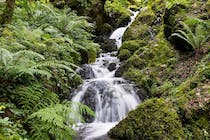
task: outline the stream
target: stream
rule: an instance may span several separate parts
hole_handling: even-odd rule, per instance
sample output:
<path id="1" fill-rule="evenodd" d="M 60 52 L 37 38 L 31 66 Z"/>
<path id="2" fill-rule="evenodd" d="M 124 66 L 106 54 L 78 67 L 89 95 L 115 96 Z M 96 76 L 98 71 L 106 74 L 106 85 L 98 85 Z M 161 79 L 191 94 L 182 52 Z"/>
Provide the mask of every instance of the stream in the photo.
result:
<path id="1" fill-rule="evenodd" d="M 115 71 L 119 68 L 120 64 L 119 60 L 116 56 L 118 52 L 111 52 L 107 53 L 101 53 L 99 58 L 98 56 L 95 63 L 91 64 L 86 64 L 86 69 L 85 74 L 87 75 L 85 80 L 83 84 L 79 88 L 74 91 L 72 101 L 75 102 L 80 102 L 90 107 L 95 113 L 95 118 L 88 118 L 86 121 L 90 123 L 78 124 L 77 130 L 79 137 L 75 140 L 110 140 L 107 135 L 107 132 L 117 124 L 121 120 L 126 116 L 128 112 L 136 108 L 136 107 L 140 102 L 140 100 L 136 93 L 134 89 L 134 85 L 131 84 L 124 79 L 123 78 L 115 77 Z M 139 11 L 135 12 L 131 11 L 132 13 L 131 20 L 126 27 L 121 27 L 115 30 L 110 37 L 110 39 L 115 39 L 117 45 L 119 49 L 122 44 L 122 37 L 127 28 L 132 24 L 139 12 Z M 111 63 L 114 68 L 110 70 L 109 67 Z"/>

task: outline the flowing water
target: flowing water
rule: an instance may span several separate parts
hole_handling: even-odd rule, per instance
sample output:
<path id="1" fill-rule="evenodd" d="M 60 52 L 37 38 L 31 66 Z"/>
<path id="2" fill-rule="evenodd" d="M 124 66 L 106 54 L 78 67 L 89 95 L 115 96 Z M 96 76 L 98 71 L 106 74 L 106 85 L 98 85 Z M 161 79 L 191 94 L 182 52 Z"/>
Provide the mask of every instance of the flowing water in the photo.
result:
<path id="1" fill-rule="evenodd" d="M 96 59 L 96 62 L 92 64 L 86 65 L 87 68 L 85 72 L 88 78 L 85 80 L 83 85 L 75 91 L 73 96 L 72 101 L 77 102 L 81 102 L 89 106 L 93 110 L 95 111 L 95 118 L 87 120 L 91 123 L 82 124 L 78 127 L 79 139 L 84 140 L 108 140 L 107 133 L 111 128 L 115 126 L 118 122 L 124 118 L 129 111 L 134 109 L 140 103 L 140 99 L 136 94 L 132 84 L 129 83 L 125 80 L 123 78 L 115 77 L 115 72 L 120 65 L 119 59 L 116 56 L 117 52 L 113 52 L 109 53 L 104 53 L 100 54 L 100 57 Z M 122 37 L 127 28 L 130 26 L 139 12 L 134 12 L 130 11 L 134 14 L 131 17 L 131 22 L 125 27 L 121 27 L 115 30 L 109 39 L 115 39 L 117 45 L 119 49 L 122 43 Z M 111 64 L 113 65 L 111 70 L 108 68 Z"/>

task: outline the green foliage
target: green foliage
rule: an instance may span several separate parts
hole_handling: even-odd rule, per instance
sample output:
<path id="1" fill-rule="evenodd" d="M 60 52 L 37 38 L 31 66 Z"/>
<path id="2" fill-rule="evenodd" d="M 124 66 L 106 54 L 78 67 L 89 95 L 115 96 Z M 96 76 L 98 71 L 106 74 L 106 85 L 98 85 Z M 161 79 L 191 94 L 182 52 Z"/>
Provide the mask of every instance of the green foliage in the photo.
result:
<path id="1" fill-rule="evenodd" d="M 170 9 L 173 5 L 180 5 L 178 4 L 186 5 L 186 6 L 190 4 L 191 1 L 189 0 L 167 0 L 166 8 Z"/>
<path id="2" fill-rule="evenodd" d="M 210 28 L 205 27 L 203 24 L 199 23 L 197 23 L 195 29 L 194 27 L 194 31 L 185 23 L 184 22 L 180 22 L 181 25 L 183 26 L 184 30 L 178 30 L 170 36 L 173 37 L 175 36 L 180 38 L 182 39 L 192 46 L 194 48 L 192 49 L 200 48 L 207 40 L 210 36 L 209 37 L 209 32 L 208 28 L 209 30 Z"/>
<path id="3" fill-rule="evenodd" d="M 54 8 L 50 6 L 47 6 L 43 4 L 36 3 L 32 3 L 32 5 L 27 5 L 27 8 L 16 9 L 16 12 L 23 14 L 25 14 L 25 18 L 29 15 L 27 23 L 22 22 L 26 20 L 21 18 L 23 17 L 18 17 L 17 23 L 14 23 L 14 27 L 15 35 L 20 41 L 24 40 L 22 43 L 28 47 L 45 55 L 54 57 L 57 59 L 63 59 L 67 61 L 73 62 L 78 64 L 81 59 L 79 51 L 81 49 L 88 53 L 88 49 L 98 47 L 98 45 L 92 42 L 91 39 L 93 36 L 89 32 L 93 25 L 86 21 L 87 17 L 80 17 L 75 14 L 68 9 L 60 10 Z M 23 19 L 21 20 L 18 19 Z"/>
<path id="4" fill-rule="evenodd" d="M 86 106 L 78 103 L 66 102 L 62 103 L 64 104 L 58 104 L 52 105 L 46 108 L 41 109 L 38 111 L 29 116 L 29 122 L 31 125 L 32 132 L 31 130 L 33 140 L 34 139 L 37 140 L 43 139 L 48 140 L 52 139 L 50 138 L 54 138 L 57 140 L 64 140 L 66 139 L 71 140 L 73 135 L 74 137 L 76 134 L 72 127 L 75 123 L 76 125 L 76 118 L 82 121 L 83 120 L 81 114 L 86 114 L 93 115 L 94 113 Z M 76 111 L 74 107 L 75 107 L 75 104 L 79 110 L 79 112 Z"/>
<path id="5" fill-rule="evenodd" d="M 137 68 L 141 70 L 142 69 L 146 66 L 146 61 L 145 60 L 140 58 L 138 55 L 135 54 L 133 55 L 126 61 L 126 65 L 129 67 L 132 67 Z"/>
<path id="6" fill-rule="evenodd" d="M 14 17 L 12 23 L 0 28 L 0 41 L 1 45 L 0 50 L 0 94 L 1 103 L 6 107 L 5 112 L 0 111 L 0 139 L 8 139 L 8 140 L 28 138 L 41 140 L 54 139 L 58 140 L 65 139 L 72 139 L 75 133 L 73 127 L 77 122 L 76 117 L 82 121 L 82 115 L 89 114 L 93 115 L 93 112 L 85 106 L 81 105 L 75 111 L 72 107 L 74 103 L 61 103 L 73 89 L 82 83 L 81 77 L 74 73 L 84 59 L 91 63 L 95 60 L 98 49 L 98 45 L 92 41 L 93 35 L 90 33 L 92 29 L 93 25 L 87 22 L 87 18 L 78 16 L 69 9 L 57 9 L 50 5 L 45 4 L 45 2 L 37 2 L 25 0 L 17 0 L 17 6 L 14 12 Z M 87 56 L 81 56 L 81 52 L 85 52 Z M 12 104 L 14 106 L 6 106 L 6 104 Z"/>
<path id="7" fill-rule="evenodd" d="M 184 134 L 181 123 L 180 121 L 177 113 L 173 108 L 172 104 L 168 101 L 162 98 L 159 99 L 155 98 L 146 101 L 139 105 L 136 110 L 130 112 L 126 118 L 113 128 L 109 131 L 109 135 L 113 138 L 127 139 L 134 140 L 137 138 L 141 140 L 148 139 L 182 139 L 184 138 Z"/>
<path id="8" fill-rule="evenodd" d="M 33 76 L 38 74 L 47 76 L 49 79 L 52 75 L 49 71 L 51 70 L 44 69 L 40 69 L 38 68 L 48 67 L 52 67 L 63 68 L 70 71 L 70 72 L 74 72 L 74 70 L 67 65 L 67 64 L 75 66 L 76 65 L 63 61 L 49 61 L 37 62 L 37 60 L 44 60 L 45 58 L 41 55 L 35 52 L 26 50 L 21 50 L 17 52 L 13 53 L 3 48 L 0 48 L 0 65 L 0 70 L 2 74 L 5 74 L 14 78 L 16 78 L 20 77 L 25 74 L 27 74 Z"/>
<path id="9" fill-rule="evenodd" d="M 3 106 L 5 105 L 0 105 L 0 140 L 17 140 L 22 139 L 25 134 L 26 134 L 26 131 L 22 128 L 23 126 L 18 122 L 13 122 L 8 118 L 10 117 L 3 117 L 2 119 L 1 115 L 4 114 L 7 107 L 7 105 Z M 23 140 L 27 140 L 26 138 Z"/>
<path id="10" fill-rule="evenodd" d="M 122 49 L 119 53 L 118 56 L 121 61 L 127 60 L 131 55 L 130 51 L 126 49 Z"/>
<path id="11" fill-rule="evenodd" d="M 130 4 L 128 0 L 118 0 L 110 1 L 112 0 L 107 0 L 105 4 L 105 9 L 107 13 L 111 14 L 116 13 L 127 14 L 129 13 L 128 9 L 126 9 Z"/>
<path id="12" fill-rule="evenodd" d="M 55 104 L 60 102 L 59 99 L 58 95 L 46 89 L 40 85 L 32 85 L 28 86 L 19 86 L 12 92 L 15 92 L 11 95 L 13 99 L 14 100 L 16 101 L 18 106 L 26 112 L 30 114 L 31 113 L 38 111 L 38 110 L 49 106 L 50 105 Z"/>
<path id="13" fill-rule="evenodd" d="M 131 5 L 129 0 L 106 0 L 106 1 L 104 6 L 105 12 L 109 18 L 110 17 L 114 21 L 110 21 L 113 27 L 117 27 L 126 26 L 127 24 L 130 20 L 130 15 L 129 6 Z"/>
<path id="14" fill-rule="evenodd" d="M 128 79 L 132 81 L 136 83 L 135 84 L 140 88 L 143 88 L 144 89 L 149 93 L 150 93 L 150 89 L 152 85 L 154 82 L 151 76 L 147 74 L 146 75 L 144 71 L 140 71 L 139 69 L 131 68 L 126 72 L 125 71 L 124 76 L 127 80 Z"/>
<path id="15" fill-rule="evenodd" d="M 132 54 L 141 47 L 146 46 L 146 42 L 142 40 L 131 40 L 129 41 L 124 41 L 122 45 L 119 50 L 119 52 L 124 49 L 128 49 L 131 53 Z"/>
<path id="16" fill-rule="evenodd" d="M 6 118 L 1 119 L 3 118 L 0 118 L 0 140 L 17 140 L 22 139 L 20 135 L 18 133 L 19 129 L 22 129 L 16 125 L 18 124 L 14 124 L 14 123 L 10 121 L 8 117 L 4 117 Z M 26 138 L 25 140 L 27 140 Z"/>

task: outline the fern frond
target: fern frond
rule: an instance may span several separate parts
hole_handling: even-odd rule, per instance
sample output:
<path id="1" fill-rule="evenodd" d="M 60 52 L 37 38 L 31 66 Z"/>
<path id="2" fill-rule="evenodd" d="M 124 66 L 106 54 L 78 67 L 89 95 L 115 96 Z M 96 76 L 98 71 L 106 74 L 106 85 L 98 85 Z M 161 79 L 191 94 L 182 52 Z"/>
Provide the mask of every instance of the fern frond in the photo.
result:
<path id="1" fill-rule="evenodd" d="M 56 138 L 57 139 L 64 140 L 68 138 L 68 139 L 72 139 L 72 137 L 76 134 L 72 127 L 76 122 L 75 116 L 70 115 L 72 114 L 77 115 L 77 118 L 82 118 L 82 113 L 88 113 L 93 114 L 93 111 L 91 110 L 86 106 L 79 103 L 69 102 L 71 101 L 66 101 L 61 104 L 57 104 L 41 109 L 38 111 L 29 116 L 28 120 L 29 118 L 31 124 L 32 134 L 33 138 L 38 140 L 39 139 L 45 137 L 45 139 L 49 139 L 50 135 Z M 76 110 L 72 109 L 72 105 L 73 107 L 75 104 L 78 108 L 78 110 Z"/>
<path id="2" fill-rule="evenodd" d="M 195 47 L 194 35 L 192 34 L 188 34 L 181 30 L 177 30 L 177 34 L 178 33 L 181 35 L 185 38 L 186 38 L 187 42 L 194 47 Z"/>
<path id="3" fill-rule="evenodd" d="M 22 57 L 27 56 L 31 57 L 31 56 L 39 58 L 43 60 L 45 59 L 43 55 L 40 54 L 33 51 L 27 50 L 22 50 L 20 51 L 19 51 L 13 54 L 13 56 L 19 58 L 17 57 Z"/>
<path id="4" fill-rule="evenodd" d="M 175 36 L 180 38 L 184 40 L 188 43 L 194 47 L 194 46 L 191 42 L 191 41 L 185 38 L 186 37 L 178 33 L 174 33 L 170 36 L 173 37 Z"/>
<path id="5" fill-rule="evenodd" d="M 73 69 L 66 65 L 65 64 L 69 64 L 73 66 L 77 66 L 76 65 L 68 62 L 62 61 L 58 61 L 54 60 L 56 61 L 48 61 L 42 62 L 38 64 L 35 64 L 37 65 L 30 67 L 34 69 L 41 67 L 53 67 L 62 68 L 67 70 L 73 73 L 75 73 L 75 71 Z M 62 64 L 63 62 L 64 64 Z"/>
<path id="6" fill-rule="evenodd" d="M 48 79 L 52 77 L 52 74 L 46 70 L 42 70 L 29 68 L 29 69 L 26 70 L 31 72 L 30 73 L 34 75 L 34 74 L 39 75 L 44 75 L 48 77 Z"/>
<path id="7" fill-rule="evenodd" d="M 54 104 L 59 103 L 59 99 L 58 95 L 45 89 L 40 86 L 42 85 L 33 85 L 29 86 L 26 87 L 24 86 L 19 87 L 13 91 L 13 96 L 15 96 L 15 100 L 17 101 L 19 106 L 24 110 L 28 111 L 29 113 L 32 112 L 37 111 L 42 108 L 48 107 L 50 105 Z"/>
<path id="8" fill-rule="evenodd" d="M 201 21 L 200 22 L 196 24 L 195 31 L 195 33 L 193 33 L 193 32 L 189 26 L 185 23 L 184 22 L 180 22 L 180 23 L 184 28 L 184 30 L 178 30 L 170 36 L 172 37 L 176 36 L 185 41 L 189 44 L 195 49 L 203 45 L 209 37 L 209 32 L 207 28 L 202 24 L 200 23 Z M 198 21 L 197 19 L 196 21 Z"/>
<path id="9" fill-rule="evenodd" d="M 4 66 L 11 62 L 13 58 L 11 53 L 6 49 L 2 48 L 0 48 L 0 65 L 2 63 Z"/>

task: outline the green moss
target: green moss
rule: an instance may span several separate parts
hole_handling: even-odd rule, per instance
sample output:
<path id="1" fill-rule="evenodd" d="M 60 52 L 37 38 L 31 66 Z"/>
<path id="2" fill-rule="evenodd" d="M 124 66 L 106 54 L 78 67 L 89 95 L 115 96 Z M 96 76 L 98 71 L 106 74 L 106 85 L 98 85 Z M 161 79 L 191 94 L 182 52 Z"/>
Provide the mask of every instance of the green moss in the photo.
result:
<path id="1" fill-rule="evenodd" d="M 97 55 L 97 49 L 92 47 L 90 47 L 90 49 L 89 47 L 87 51 L 88 55 L 88 63 L 90 63 L 95 62 Z"/>
<path id="2" fill-rule="evenodd" d="M 148 31 L 149 26 L 148 25 L 144 25 L 134 21 L 134 22 L 126 31 L 123 37 L 123 41 L 136 40 L 141 39 L 148 40 L 150 37 L 150 35 Z"/>
<path id="3" fill-rule="evenodd" d="M 170 91 L 171 90 L 174 88 L 174 84 L 172 82 L 168 81 L 167 81 L 165 83 L 160 86 L 161 85 L 153 85 L 152 89 L 151 90 L 151 94 L 155 97 L 164 97 L 168 96 L 168 94 Z"/>
<path id="4" fill-rule="evenodd" d="M 157 18 L 152 9 L 148 7 L 146 7 L 146 9 L 145 7 L 137 17 L 136 19 L 132 24 L 126 31 L 123 37 L 123 40 L 126 41 L 131 40 L 135 40 L 142 39 L 146 41 L 150 39 L 151 39 L 150 33 L 149 31 L 150 27 L 156 19 Z"/>
<path id="5" fill-rule="evenodd" d="M 153 83 L 153 79 L 150 76 L 150 75 L 144 73 L 146 72 L 142 71 L 138 70 L 140 69 L 131 68 L 126 72 L 124 73 L 124 77 L 127 79 L 132 81 L 136 83 L 135 84 L 140 88 L 141 88 L 145 89 L 148 93 L 150 93 L 150 89 Z"/>
<path id="6" fill-rule="evenodd" d="M 130 67 L 138 68 L 139 69 L 143 69 L 146 65 L 146 61 L 142 59 L 137 55 L 133 55 L 126 61 L 126 65 L 128 65 Z"/>
<path id="7" fill-rule="evenodd" d="M 141 47 L 145 46 L 146 44 L 146 42 L 142 40 L 130 40 L 128 41 L 124 41 L 121 47 L 120 48 L 119 53 L 122 49 L 126 49 L 130 51 L 131 53 L 132 54 Z"/>
<path id="8" fill-rule="evenodd" d="M 126 14 L 122 14 L 117 20 L 116 27 L 122 27 L 126 25 L 127 25 L 127 24 L 130 20 L 130 14 L 128 13 L 124 13 Z"/>
<path id="9" fill-rule="evenodd" d="M 139 57 L 145 61 L 146 61 L 147 65 L 145 66 L 150 67 L 157 67 L 163 65 L 168 65 L 172 63 L 174 63 L 174 59 L 173 59 L 175 54 L 173 50 L 171 49 L 170 44 L 163 38 L 163 34 L 161 31 L 155 38 L 155 40 L 150 41 L 147 46 L 141 48 L 134 54 L 139 55 Z"/>
<path id="10" fill-rule="evenodd" d="M 129 10 L 127 8 L 130 4 L 131 3 L 127 0 L 118 0 L 110 1 L 112 0 L 107 0 L 105 4 L 105 8 L 106 12 L 110 14 L 115 13 L 119 13 L 123 15 L 124 13 L 125 15 L 129 13 Z"/>
<path id="11" fill-rule="evenodd" d="M 138 16 L 136 20 L 136 22 L 141 22 L 141 24 L 152 25 L 152 24 L 156 19 L 157 18 L 155 14 L 151 8 L 149 7 L 145 7 Z"/>
<path id="12" fill-rule="evenodd" d="M 135 139 L 143 140 L 148 139 L 152 140 L 163 139 L 180 139 L 184 138 L 184 134 L 183 129 L 178 116 L 171 103 L 161 98 L 159 99 L 154 98 L 156 99 L 151 99 L 146 101 L 139 106 L 136 110 L 130 112 L 126 118 L 120 122 L 117 126 L 110 130 L 108 134 L 113 138 L 117 138 L 125 140 L 129 139 L 130 140 L 137 140 Z"/>
<path id="13" fill-rule="evenodd" d="M 113 20 L 114 21 L 111 21 L 113 26 L 115 27 L 126 26 L 130 19 L 130 12 L 128 8 L 131 5 L 129 1 L 127 0 L 113 0 L 115 1 L 110 0 L 106 0 L 104 7 L 106 13 L 109 18 Z"/>
<path id="14" fill-rule="evenodd" d="M 127 60 L 131 55 L 130 51 L 126 49 L 122 49 L 119 54 L 118 57 L 120 60 L 121 61 Z"/>

